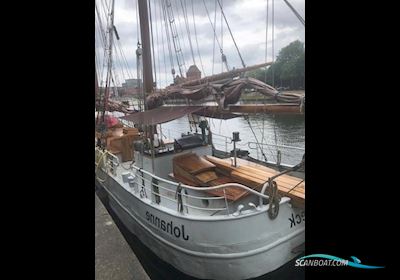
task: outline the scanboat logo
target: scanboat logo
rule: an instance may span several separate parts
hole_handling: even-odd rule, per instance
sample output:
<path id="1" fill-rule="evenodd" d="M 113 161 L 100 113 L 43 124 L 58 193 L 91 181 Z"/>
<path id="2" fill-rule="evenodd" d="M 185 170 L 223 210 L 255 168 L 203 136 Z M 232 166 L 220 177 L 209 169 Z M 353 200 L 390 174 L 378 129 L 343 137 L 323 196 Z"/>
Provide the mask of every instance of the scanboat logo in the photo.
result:
<path id="1" fill-rule="evenodd" d="M 300 258 L 296 260 L 296 262 L 295 266 L 349 266 L 357 268 L 368 269 L 373 269 L 384 268 L 384 266 L 374 266 L 361 264 L 361 261 L 357 258 L 353 256 L 351 257 L 353 261 L 343 259 L 335 256 L 324 254 L 314 254 L 306 256 Z M 311 258 L 320 258 L 318 259 L 309 259 Z"/>

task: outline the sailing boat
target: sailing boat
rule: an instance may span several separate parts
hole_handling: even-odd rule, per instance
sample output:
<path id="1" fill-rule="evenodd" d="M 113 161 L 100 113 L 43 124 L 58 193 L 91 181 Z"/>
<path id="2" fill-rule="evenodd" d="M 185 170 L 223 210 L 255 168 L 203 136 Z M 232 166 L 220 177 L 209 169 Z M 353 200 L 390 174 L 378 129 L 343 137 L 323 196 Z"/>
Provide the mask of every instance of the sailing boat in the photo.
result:
<path id="1" fill-rule="evenodd" d="M 264 94 L 278 95 L 275 89 L 259 81 L 237 76 L 251 68 L 247 67 L 202 79 L 184 80 L 179 82 L 160 93 L 154 94 L 151 63 L 148 12 L 148 1 L 138 0 L 142 43 L 144 92 L 146 97 L 144 111 L 132 113 L 120 118 L 124 124 L 108 130 L 106 125 L 99 126 L 102 130 L 96 131 L 95 163 L 96 167 L 96 183 L 108 194 L 110 206 L 131 233 L 135 235 L 152 251 L 163 260 L 188 275 L 202 279 L 246 279 L 260 276 L 275 270 L 299 255 L 304 244 L 305 217 L 304 213 L 305 191 L 305 180 L 292 175 L 304 168 L 304 161 L 282 171 L 273 168 L 274 164 L 263 164 L 239 158 L 234 144 L 241 140 L 239 133 L 234 133 L 232 137 L 234 148 L 232 157 L 220 158 L 216 156 L 211 129 L 204 116 L 228 119 L 240 113 L 259 112 L 301 112 L 301 100 L 293 101 L 294 96 L 281 96 L 292 102 L 251 107 L 234 105 L 245 87 L 253 88 Z M 201 133 L 189 133 L 171 141 L 161 140 L 156 126 L 187 115 L 196 118 Z M 211 95 L 220 96 L 215 106 L 204 105 L 162 106 L 162 101 L 172 96 L 178 96 L 191 100 L 199 100 Z M 107 95 L 105 93 L 103 114 L 107 107 Z"/>

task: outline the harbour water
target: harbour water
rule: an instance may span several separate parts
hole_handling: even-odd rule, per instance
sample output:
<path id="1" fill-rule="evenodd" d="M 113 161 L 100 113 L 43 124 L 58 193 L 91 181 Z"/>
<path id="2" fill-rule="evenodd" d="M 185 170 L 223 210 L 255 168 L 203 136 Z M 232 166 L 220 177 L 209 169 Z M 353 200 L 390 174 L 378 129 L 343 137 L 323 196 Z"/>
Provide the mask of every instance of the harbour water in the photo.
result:
<path id="1" fill-rule="evenodd" d="M 217 149 L 229 152 L 234 149 L 230 139 L 221 136 L 232 137 L 232 132 L 239 131 L 241 141 L 236 144 L 238 149 L 250 151 L 250 156 L 261 160 L 265 160 L 260 148 L 262 148 L 264 154 L 267 159 L 276 162 L 276 153 L 278 148 L 282 156 L 282 163 L 294 165 L 300 162 L 304 153 L 305 141 L 305 122 L 304 115 L 253 115 L 247 120 L 242 117 L 235 118 L 228 120 L 223 120 L 208 118 L 209 125 L 213 134 L 213 143 Z M 171 139 L 179 137 L 183 131 L 190 131 L 188 117 L 182 117 L 182 118 L 166 123 L 162 125 L 162 134 L 166 137 Z M 285 146 L 292 146 L 300 149 L 292 149 Z M 194 127 L 191 132 L 195 132 Z M 257 142 L 261 143 L 258 146 Z"/>
<path id="2" fill-rule="evenodd" d="M 229 152 L 233 150 L 233 143 L 231 142 L 232 132 L 239 132 L 241 141 L 236 143 L 237 149 L 246 150 L 250 153 L 250 156 L 256 159 L 277 162 L 277 155 L 278 149 L 281 154 L 281 162 L 285 164 L 294 165 L 298 164 L 301 160 L 304 154 L 305 142 L 305 120 L 304 115 L 289 114 L 285 115 L 273 115 L 261 114 L 259 115 L 252 115 L 247 119 L 243 117 L 239 117 L 227 120 L 207 118 L 211 130 L 213 134 L 213 145 L 219 150 Z M 196 132 L 196 128 L 189 125 L 189 118 L 187 116 L 162 124 L 157 132 L 162 134 L 163 138 L 173 139 L 180 138 L 183 133 L 192 132 Z M 125 115 L 123 113 L 115 112 L 112 114 L 117 117 Z M 197 133 L 202 132 L 197 126 Z"/>

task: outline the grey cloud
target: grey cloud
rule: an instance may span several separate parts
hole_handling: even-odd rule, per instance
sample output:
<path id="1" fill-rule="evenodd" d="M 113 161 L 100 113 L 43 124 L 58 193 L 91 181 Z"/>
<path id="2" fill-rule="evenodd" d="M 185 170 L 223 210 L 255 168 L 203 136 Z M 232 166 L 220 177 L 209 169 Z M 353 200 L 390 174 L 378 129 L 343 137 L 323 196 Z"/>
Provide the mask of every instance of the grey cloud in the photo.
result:
<path id="1" fill-rule="evenodd" d="M 223 0 L 224 11 L 228 21 L 246 64 L 249 65 L 263 62 L 265 58 L 265 32 L 266 10 L 266 0 L 255 1 L 235 0 Z M 136 6 L 136 0 L 128 0 L 124 1 L 116 1 L 116 16 L 123 11 L 124 20 L 115 20 L 117 29 L 131 70 L 136 77 L 136 58 L 135 54 L 137 39 Z M 275 55 L 277 55 L 280 49 L 295 40 L 305 41 L 304 28 L 286 4 L 282 1 L 275 1 Z M 211 75 L 213 51 L 213 31 L 206 13 L 202 0 L 193 0 L 198 42 L 202 60 L 207 75 Z M 158 17 L 162 1 L 156 0 L 151 0 L 152 9 L 157 11 L 157 16 L 153 16 L 153 32 L 157 24 L 159 35 L 159 43 L 154 35 L 154 40 L 157 65 L 159 61 L 161 70 L 158 76 L 165 80 L 164 64 L 167 63 L 167 78 L 171 80 L 169 56 L 165 33 L 163 43 L 161 39 L 160 27 L 164 31 L 164 21 Z M 180 0 L 170 0 L 174 9 L 180 41 L 187 68 L 192 64 L 192 59 L 181 9 Z M 241 67 L 240 61 L 224 22 L 224 36 L 223 40 L 224 50 L 230 67 Z M 191 0 L 182 0 L 187 5 L 190 30 L 196 63 L 200 69 L 200 64 L 194 34 L 191 4 Z M 218 46 L 216 44 L 214 73 L 221 72 L 221 57 Z M 304 16 L 304 0 L 289 0 L 302 16 Z M 215 0 L 205 0 L 212 22 L 214 19 Z M 217 32 L 219 41 L 221 16 L 217 6 Z M 271 30 L 270 28 L 268 44 L 269 53 L 268 58 L 272 59 L 271 48 Z M 166 55 L 165 62 L 163 52 L 163 44 Z M 260 9 L 251 6 L 254 2 Z M 174 56 L 174 66 L 177 71 L 176 61 Z M 180 15 L 180 27 L 179 24 L 178 15 Z M 165 86 L 165 81 L 161 83 Z M 271 6 L 272 0 L 269 0 Z M 173 45 L 172 50 L 174 55 Z"/>

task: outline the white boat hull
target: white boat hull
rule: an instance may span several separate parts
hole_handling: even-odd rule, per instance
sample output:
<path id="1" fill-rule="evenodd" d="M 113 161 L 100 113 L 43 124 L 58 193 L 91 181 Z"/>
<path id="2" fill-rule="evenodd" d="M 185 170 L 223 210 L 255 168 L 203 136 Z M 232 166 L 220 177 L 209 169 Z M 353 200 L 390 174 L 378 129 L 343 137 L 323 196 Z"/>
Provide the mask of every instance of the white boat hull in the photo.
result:
<path id="1" fill-rule="evenodd" d="M 278 217 L 273 220 L 269 219 L 265 209 L 252 214 L 237 217 L 215 218 L 214 220 L 198 218 L 188 215 L 182 215 L 168 209 L 162 209 L 159 205 L 140 198 L 109 176 L 105 183 L 101 184 L 108 194 L 111 207 L 126 227 L 160 258 L 184 273 L 200 279 L 247 279 L 266 274 L 280 267 L 297 256 L 300 252 L 293 252 L 293 249 L 304 243 L 304 213 L 297 209 L 293 209 L 288 202 L 281 203 Z M 293 217 L 297 218 L 293 224 Z"/>

